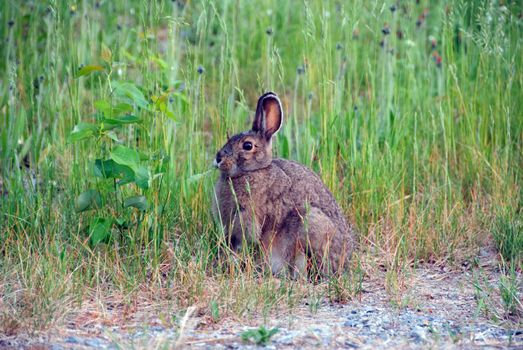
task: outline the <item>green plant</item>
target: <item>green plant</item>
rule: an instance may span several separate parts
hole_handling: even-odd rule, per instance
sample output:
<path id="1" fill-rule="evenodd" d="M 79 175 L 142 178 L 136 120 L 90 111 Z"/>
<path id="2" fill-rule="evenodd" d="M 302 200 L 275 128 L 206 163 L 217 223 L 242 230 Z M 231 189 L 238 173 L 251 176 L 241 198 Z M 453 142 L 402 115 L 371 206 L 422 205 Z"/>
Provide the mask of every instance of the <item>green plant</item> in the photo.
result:
<path id="1" fill-rule="evenodd" d="M 247 330 L 241 333 L 241 339 L 246 342 L 252 342 L 258 345 L 263 345 L 263 346 L 267 345 L 270 341 L 271 337 L 278 333 L 279 329 L 275 328 L 268 329 L 261 325 L 259 328 Z"/>
<path id="2" fill-rule="evenodd" d="M 507 214 L 500 215 L 496 218 L 492 232 L 495 241 L 499 252 L 504 260 L 517 266 L 523 262 L 523 222 L 522 215 L 518 213 L 518 214 L 512 216 Z"/>
<path id="3" fill-rule="evenodd" d="M 363 273 L 359 259 L 356 266 L 354 263 L 350 270 L 350 271 L 341 275 L 330 277 L 327 284 L 327 295 L 330 301 L 333 302 L 346 303 L 362 292 Z"/>
<path id="4" fill-rule="evenodd" d="M 507 317 L 520 318 L 523 314 L 522 292 L 520 290 L 523 286 L 521 280 L 521 272 L 517 272 L 513 264 L 509 267 L 505 266 L 502 270 L 503 272 L 500 277 L 499 286 L 499 291 L 502 303 Z"/>
<path id="5" fill-rule="evenodd" d="M 77 212 L 93 210 L 106 215 L 92 217 L 88 228 L 90 243 L 94 245 L 103 242 L 107 243 L 112 237 L 113 227 L 122 232 L 133 226 L 138 227 L 143 219 L 143 213 L 147 211 L 149 205 L 145 195 L 151 186 L 152 181 L 161 177 L 166 170 L 168 157 L 162 155 L 162 151 L 149 150 L 148 154 L 125 145 L 135 143 L 131 140 L 121 140 L 122 129 L 127 128 L 132 131 L 128 135 L 144 136 L 141 132 L 143 119 L 131 113 L 143 113 L 149 110 L 165 111 L 170 117 L 173 113 L 167 109 L 166 99 L 168 94 L 155 98 L 155 102 L 151 105 L 137 86 L 130 82 L 119 82 L 111 79 L 112 69 L 112 52 L 104 45 L 101 54 L 107 66 L 86 65 L 79 68 L 77 78 L 100 72 L 105 74 L 106 84 L 110 87 L 109 98 L 95 101 L 94 105 L 96 112 L 93 117 L 93 122 L 82 122 L 76 125 L 68 137 L 71 142 L 84 141 L 94 146 L 96 159 L 91 163 L 94 187 L 83 192 L 76 198 L 75 207 Z M 135 208 L 140 212 L 132 223 L 132 218 L 127 208 Z M 130 186 L 134 189 L 123 189 Z"/>

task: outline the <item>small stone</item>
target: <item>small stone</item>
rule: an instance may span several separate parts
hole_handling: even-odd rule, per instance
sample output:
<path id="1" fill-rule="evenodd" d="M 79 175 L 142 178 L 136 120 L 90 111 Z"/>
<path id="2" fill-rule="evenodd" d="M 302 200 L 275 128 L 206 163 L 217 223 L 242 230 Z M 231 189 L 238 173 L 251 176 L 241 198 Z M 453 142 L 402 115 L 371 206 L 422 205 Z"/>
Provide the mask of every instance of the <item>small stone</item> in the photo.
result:
<path id="1" fill-rule="evenodd" d="M 416 342 L 420 342 L 428 340 L 427 339 L 427 335 L 426 330 L 421 327 L 417 326 L 415 326 L 410 335 Z"/>
<path id="2" fill-rule="evenodd" d="M 88 346 L 95 348 L 100 348 L 104 345 L 100 339 L 96 338 L 91 338 L 93 339 L 86 339 L 84 342 L 85 345 Z"/>
<path id="3" fill-rule="evenodd" d="M 344 328 L 345 327 L 349 327 L 356 328 L 358 326 L 358 322 L 355 320 L 350 320 L 343 323 Z"/>
<path id="4" fill-rule="evenodd" d="M 65 340 L 66 343 L 75 344 L 79 344 L 83 343 L 82 340 L 76 337 L 72 336 L 68 337 Z"/>

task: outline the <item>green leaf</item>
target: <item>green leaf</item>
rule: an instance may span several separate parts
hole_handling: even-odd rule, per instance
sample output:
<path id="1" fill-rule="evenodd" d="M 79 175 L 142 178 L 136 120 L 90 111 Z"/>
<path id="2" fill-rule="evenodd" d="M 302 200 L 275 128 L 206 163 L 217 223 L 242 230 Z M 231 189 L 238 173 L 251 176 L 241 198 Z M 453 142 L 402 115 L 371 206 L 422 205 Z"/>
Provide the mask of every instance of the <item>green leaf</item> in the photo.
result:
<path id="1" fill-rule="evenodd" d="M 144 109 L 147 109 L 149 104 L 145 98 L 143 94 L 133 83 L 127 82 L 113 82 L 113 87 L 116 95 L 126 97 L 130 99 L 138 106 Z"/>
<path id="2" fill-rule="evenodd" d="M 111 158 L 117 163 L 121 165 L 125 165 L 136 171 L 139 165 L 140 160 L 140 156 L 138 152 L 134 150 L 124 146 L 118 145 L 112 150 L 111 154 Z"/>
<path id="3" fill-rule="evenodd" d="M 111 159 L 107 160 L 97 159 L 95 161 L 93 171 L 94 169 L 94 175 L 97 177 L 105 178 L 109 178 L 116 177 L 115 168 L 116 163 Z"/>
<path id="4" fill-rule="evenodd" d="M 280 330 L 277 328 L 273 328 L 269 330 L 263 326 L 258 327 L 260 328 L 247 330 L 241 333 L 242 340 L 247 342 L 249 341 L 254 343 L 258 345 L 267 345 L 270 341 L 271 337 L 276 334 Z"/>
<path id="5" fill-rule="evenodd" d="M 75 201 L 75 208 L 76 212 L 81 212 L 85 211 L 89 209 L 96 209 L 102 207 L 102 201 L 101 196 L 99 192 L 93 189 L 89 189 L 79 195 Z"/>
<path id="6" fill-rule="evenodd" d="M 99 243 L 108 241 L 111 235 L 112 220 L 104 218 L 97 217 L 92 220 L 89 230 L 89 235 L 90 241 L 93 246 L 99 244 Z"/>
<path id="7" fill-rule="evenodd" d="M 110 111 L 111 109 L 111 104 L 107 101 L 103 100 L 99 100 L 94 102 L 94 107 L 99 111 L 105 113 Z"/>
<path id="8" fill-rule="evenodd" d="M 80 67 L 78 71 L 76 76 L 77 78 L 91 74 L 93 72 L 100 71 L 104 71 L 104 69 L 102 66 L 98 65 L 87 65 Z"/>
<path id="9" fill-rule="evenodd" d="M 88 138 L 94 135 L 98 130 L 98 126 L 94 124 L 81 122 L 75 126 L 69 136 L 69 140 L 72 142 L 75 142 L 83 140 Z"/>
<path id="10" fill-rule="evenodd" d="M 118 217 L 117 219 L 116 217 L 116 225 L 120 227 L 124 227 L 126 224 L 126 219 L 122 217 Z"/>
<path id="11" fill-rule="evenodd" d="M 122 103 L 119 103 L 112 107 L 112 116 L 116 115 L 120 115 L 124 114 L 129 113 L 133 110 L 133 106 L 127 103 Z"/>
<path id="12" fill-rule="evenodd" d="M 135 170 L 135 181 L 137 186 L 143 189 L 148 189 L 149 187 L 150 175 L 148 169 L 142 166 L 141 166 L 136 169 Z"/>
<path id="13" fill-rule="evenodd" d="M 98 111 L 103 113 L 105 117 L 110 118 L 114 116 L 121 115 L 129 113 L 133 110 L 133 106 L 127 103 L 119 103 L 113 106 L 107 101 L 103 100 L 99 100 L 94 103 L 95 107 Z"/>
<path id="14" fill-rule="evenodd" d="M 111 131 L 110 131 L 105 134 L 111 139 L 116 142 L 119 142 L 119 140 L 115 132 Z"/>
<path id="15" fill-rule="evenodd" d="M 138 209 L 141 211 L 145 211 L 147 208 L 147 201 L 145 197 L 143 196 L 131 196 L 133 197 L 126 198 L 124 201 L 124 207 L 133 207 Z"/>
<path id="16" fill-rule="evenodd" d="M 94 165 L 94 176 L 102 178 L 121 178 L 125 183 L 129 183 L 134 181 L 135 176 L 133 170 L 127 166 L 118 164 L 113 159 L 104 160 L 100 159 L 96 159 Z"/>
<path id="17" fill-rule="evenodd" d="M 141 122 L 141 119 L 135 116 L 131 115 L 127 115 L 122 117 L 116 118 L 104 118 L 103 121 L 104 125 L 104 129 L 109 129 L 109 130 L 115 127 L 127 124 L 137 123 Z"/>

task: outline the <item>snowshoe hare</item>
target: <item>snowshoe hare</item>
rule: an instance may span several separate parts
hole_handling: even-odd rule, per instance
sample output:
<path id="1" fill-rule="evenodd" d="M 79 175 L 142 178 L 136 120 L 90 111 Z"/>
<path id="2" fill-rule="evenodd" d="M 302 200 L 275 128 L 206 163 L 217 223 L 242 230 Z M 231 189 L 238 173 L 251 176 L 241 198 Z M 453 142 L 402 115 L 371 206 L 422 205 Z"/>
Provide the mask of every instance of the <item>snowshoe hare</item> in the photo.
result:
<path id="1" fill-rule="evenodd" d="M 224 226 L 231 248 L 237 251 L 246 243 L 255 243 L 260 245 L 271 267 L 273 274 L 290 272 L 295 276 L 303 273 L 312 266 L 321 274 L 328 275 L 345 271 L 354 246 L 354 229 L 347 221 L 333 196 L 314 172 L 297 162 L 272 158 L 272 138 L 282 125 L 283 115 L 281 103 L 276 94 L 269 92 L 259 97 L 252 129 L 230 137 L 222 149 L 217 152 L 215 164 L 221 173 L 215 187 L 214 216 Z"/>

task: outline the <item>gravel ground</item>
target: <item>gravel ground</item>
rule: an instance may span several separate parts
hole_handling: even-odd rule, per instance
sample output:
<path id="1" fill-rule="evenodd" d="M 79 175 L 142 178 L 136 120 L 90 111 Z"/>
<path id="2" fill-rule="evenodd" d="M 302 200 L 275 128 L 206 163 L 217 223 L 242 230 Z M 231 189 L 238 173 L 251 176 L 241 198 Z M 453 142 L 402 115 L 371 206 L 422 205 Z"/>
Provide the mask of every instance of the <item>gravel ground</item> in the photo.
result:
<path id="1" fill-rule="evenodd" d="M 401 307 L 393 303 L 383 284 L 384 274 L 364 281 L 364 291 L 357 299 L 345 304 L 332 304 L 324 301 L 314 313 L 305 302 L 290 313 L 284 312 L 274 315 L 265 323 L 262 317 L 255 316 L 247 321 L 227 319 L 216 323 L 208 322 L 204 316 L 198 316 L 196 311 L 181 320 L 179 329 L 172 329 L 161 326 L 160 320 L 149 319 L 143 322 L 116 326 L 97 322 L 87 323 L 80 327 L 72 324 L 65 328 L 36 337 L 24 338 L 20 336 L 0 339 L 0 348 L 53 349 L 162 349 L 173 348 L 212 349 L 290 349 L 297 348 L 304 349 L 331 348 L 358 349 L 385 348 L 390 349 L 451 348 L 516 348 L 523 349 L 523 325 L 521 321 L 497 322 L 485 318 L 478 310 L 471 269 L 465 268 L 461 271 L 449 271 L 433 266 L 413 270 L 405 294 L 400 296 Z M 280 329 L 264 348 L 241 341 L 241 332 L 261 325 Z M 483 277 L 495 286 L 500 276 L 492 260 L 481 265 Z"/>

